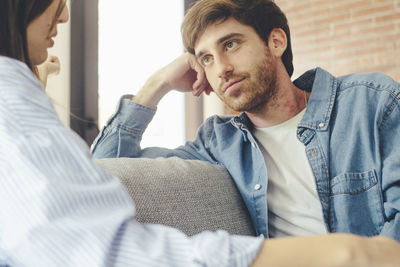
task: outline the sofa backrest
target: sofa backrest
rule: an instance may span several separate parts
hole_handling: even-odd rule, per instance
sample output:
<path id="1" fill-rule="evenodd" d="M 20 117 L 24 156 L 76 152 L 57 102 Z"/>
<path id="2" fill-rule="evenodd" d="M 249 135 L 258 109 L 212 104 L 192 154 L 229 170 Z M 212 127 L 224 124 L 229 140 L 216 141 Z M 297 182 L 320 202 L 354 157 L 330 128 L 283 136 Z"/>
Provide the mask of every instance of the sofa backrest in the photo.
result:
<path id="1" fill-rule="evenodd" d="M 212 230 L 222 229 L 232 234 L 247 235 L 255 235 L 249 214 L 241 197 L 230 175 L 224 167 L 197 160 L 185 160 L 177 158 L 159 158 L 155 159 L 135 158 L 96 159 L 97 164 L 121 179 L 136 204 L 137 214 L 137 220 L 142 223 L 162 224 L 171 226 L 181 230 L 188 235 L 193 235 L 205 230 Z"/>

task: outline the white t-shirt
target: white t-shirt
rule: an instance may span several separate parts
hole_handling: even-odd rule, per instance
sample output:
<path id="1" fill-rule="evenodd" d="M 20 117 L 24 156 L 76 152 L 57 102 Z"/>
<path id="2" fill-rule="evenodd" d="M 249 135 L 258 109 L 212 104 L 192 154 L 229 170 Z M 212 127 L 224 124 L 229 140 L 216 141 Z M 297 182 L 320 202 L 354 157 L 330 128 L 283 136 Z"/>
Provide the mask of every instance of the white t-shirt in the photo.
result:
<path id="1" fill-rule="evenodd" d="M 269 232 L 271 237 L 298 236 L 318 234 L 323 234 L 327 233 L 326 227 L 323 219 L 322 208 L 316 189 L 316 185 L 314 177 L 305 152 L 305 146 L 298 140 L 296 135 L 297 127 L 305 112 L 305 108 L 304 110 L 289 120 L 278 125 L 266 128 L 256 128 L 254 133 L 264 157 L 268 171 L 268 187 L 267 191 L 268 211 L 268 224 Z"/>

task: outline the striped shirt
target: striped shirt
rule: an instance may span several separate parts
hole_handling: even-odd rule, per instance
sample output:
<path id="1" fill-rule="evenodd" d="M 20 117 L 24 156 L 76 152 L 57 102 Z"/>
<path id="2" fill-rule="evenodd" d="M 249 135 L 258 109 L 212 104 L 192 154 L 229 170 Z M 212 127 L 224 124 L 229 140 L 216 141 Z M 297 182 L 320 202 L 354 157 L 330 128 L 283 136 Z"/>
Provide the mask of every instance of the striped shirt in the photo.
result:
<path id="1" fill-rule="evenodd" d="M 0 266 L 181 266 L 249 266 L 255 258 L 263 242 L 262 238 L 231 236 L 223 231 L 205 232 L 190 238 L 178 230 L 160 225 L 139 224 L 135 219 L 135 205 L 120 181 L 94 164 L 87 145 L 72 131 L 61 124 L 53 108 L 50 100 L 45 94 L 37 79 L 25 64 L 16 60 L 0 56 L 0 232 Z"/>

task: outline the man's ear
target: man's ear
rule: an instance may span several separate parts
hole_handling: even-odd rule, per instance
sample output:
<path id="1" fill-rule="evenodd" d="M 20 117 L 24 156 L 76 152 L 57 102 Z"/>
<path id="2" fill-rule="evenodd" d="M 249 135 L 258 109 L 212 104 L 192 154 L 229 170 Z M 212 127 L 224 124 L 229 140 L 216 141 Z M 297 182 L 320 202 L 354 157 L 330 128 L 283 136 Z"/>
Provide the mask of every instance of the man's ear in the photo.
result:
<path id="1" fill-rule="evenodd" d="M 268 46 L 270 50 L 271 54 L 277 57 L 281 57 L 286 50 L 287 46 L 287 37 L 284 31 L 280 28 L 274 28 L 271 32 L 268 39 Z"/>

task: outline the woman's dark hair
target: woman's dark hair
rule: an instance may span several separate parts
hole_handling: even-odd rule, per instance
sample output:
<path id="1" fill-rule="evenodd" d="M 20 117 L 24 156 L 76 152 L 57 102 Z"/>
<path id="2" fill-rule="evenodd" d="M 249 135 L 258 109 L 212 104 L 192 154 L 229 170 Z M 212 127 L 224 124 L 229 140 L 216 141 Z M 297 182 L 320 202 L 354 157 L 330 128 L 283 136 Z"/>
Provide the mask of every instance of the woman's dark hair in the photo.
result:
<path id="1" fill-rule="evenodd" d="M 0 55 L 10 57 L 25 62 L 32 71 L 35 67 L 31 64 L 28 53 L 27 40 L 27 28 L 30 23 L 44 12 L 51 4 L 55 0 L 0 0 Z M 60 3 L 54 23 L 55 24 L 57 18 L 61 13 L 65 3 L 64 1 L 60 1 Z"/>

